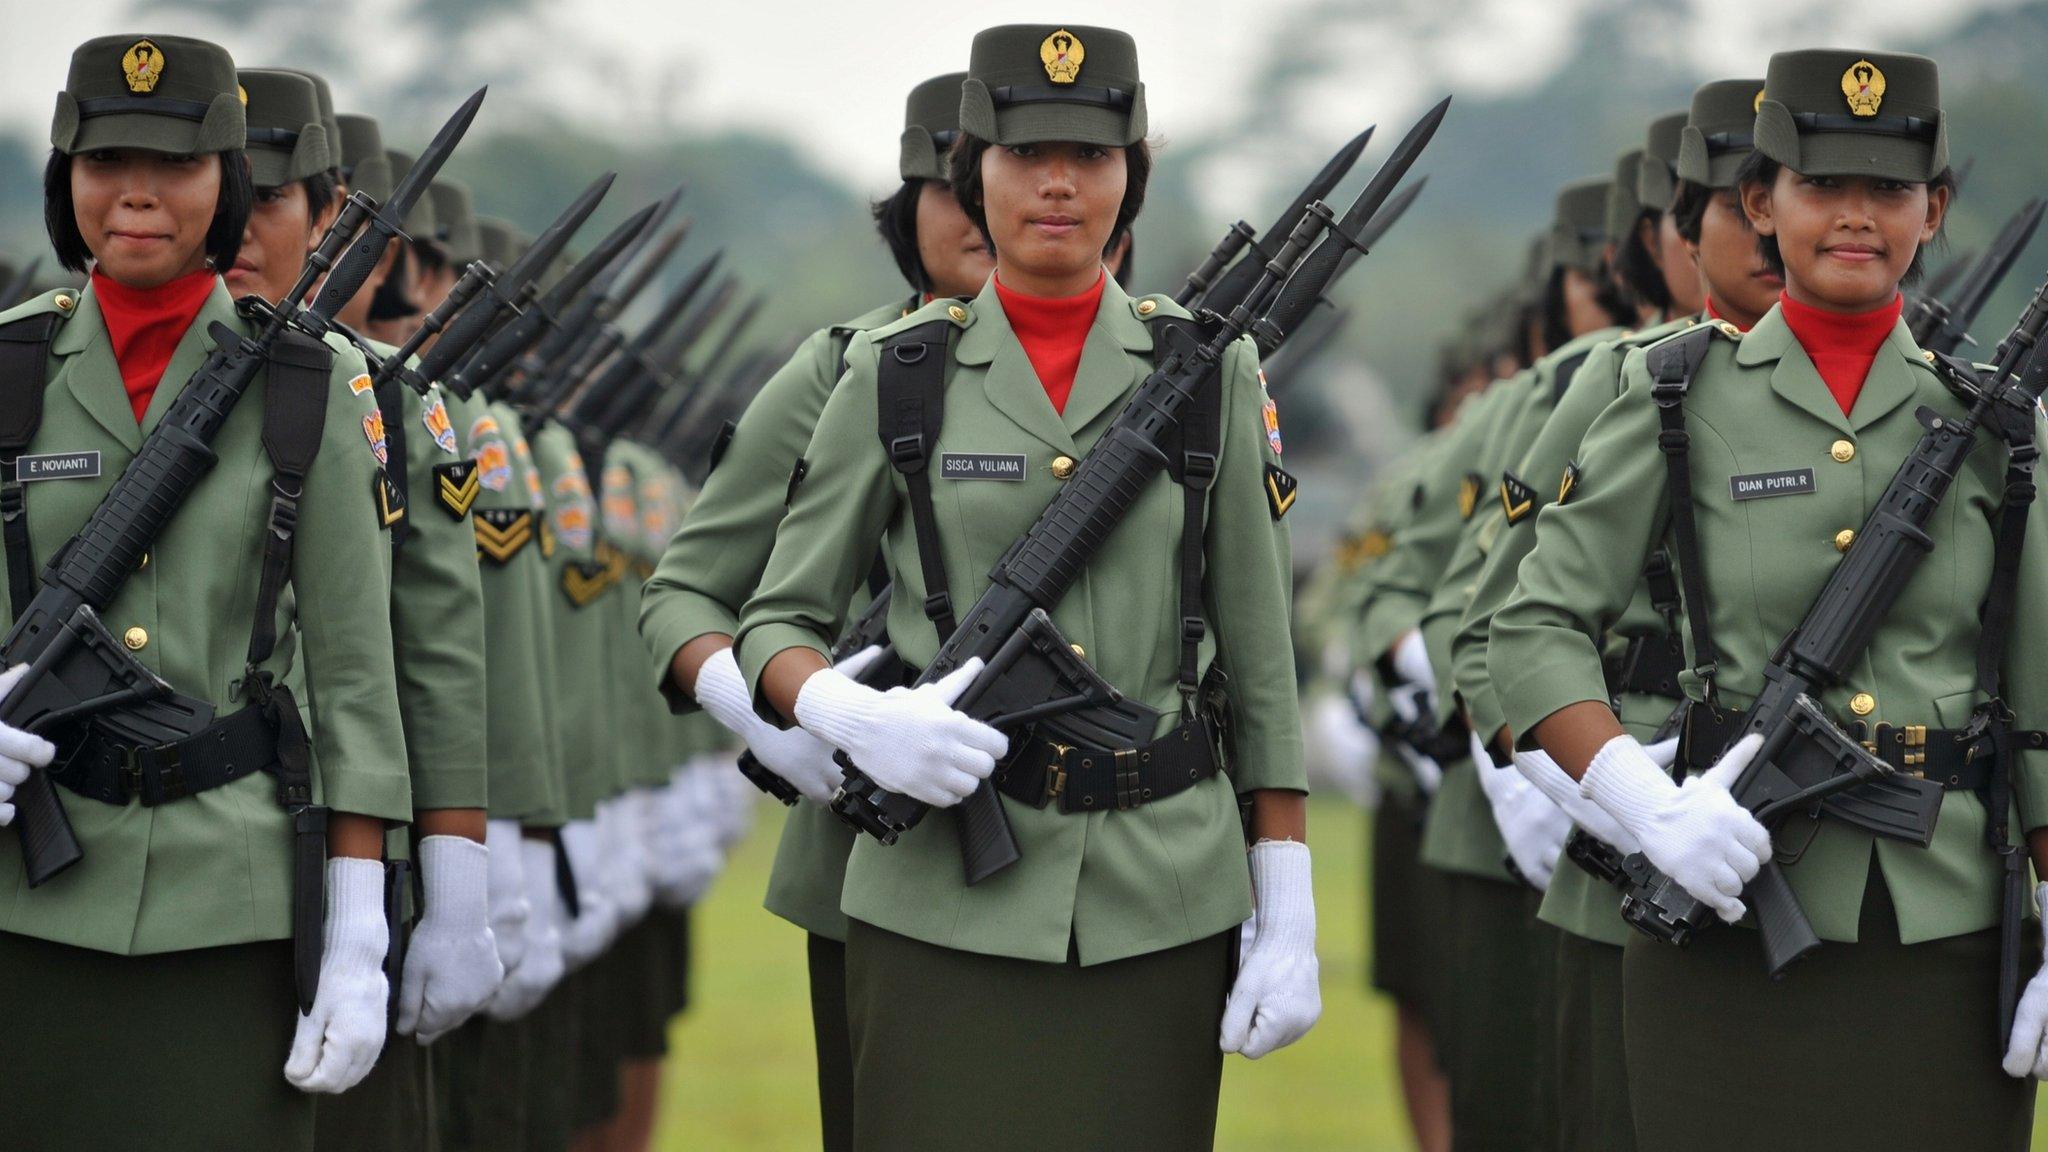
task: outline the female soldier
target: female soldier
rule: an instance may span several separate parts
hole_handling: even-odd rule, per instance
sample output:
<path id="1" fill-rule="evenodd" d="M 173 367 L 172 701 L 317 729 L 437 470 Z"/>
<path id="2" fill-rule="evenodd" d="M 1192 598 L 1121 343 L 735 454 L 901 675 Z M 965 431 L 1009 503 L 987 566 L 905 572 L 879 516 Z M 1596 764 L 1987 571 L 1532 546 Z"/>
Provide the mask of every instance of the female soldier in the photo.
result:
<path id="1" fill-rule="evenodd" d="M 908 99 L 899 162 L 902 187 L 873 208 L 876 225 L 914 295 L 813 334 L 748 408 L 646 590 L 641 623 L 665 692 L 680 708 L 694 700 L 746 741 L 761 762 L 804 795 L 785 823 L 765 907 L 806 930 L 824 1147 L 845 1150 L 852 1141 L 852 1075 L 844 995 L 845 918 L 839 909 L 845 862 L 855 834 L 824 807 L 840 779 L 829 748 L 799 729 L 783 732 L 755 715 L 730 647 L 741 609 L 767 562 L 789 482 L 843 365 L 853 335 L 899 319 L 934 297 L 971 297 L 986 281 L 993 266 L 986 240 L 955 199 L 945 177 L 943 152 L 957 138 L 962 72 L 933 77 L 914 88 Z"/>
<path id="2" fill-rule="evenodd" d="M 854 1057 L 855 1147 L 1206 1148 L 1212 1143 L 1221 1048 L 1258 1056 L 1299 1038 L 1319 1014 L 1299 731 L 1287 618 L 1287 542 L 1280 465 L 1250 345 L 1235 344 L 1220 364 L 1214 486 L 1188 499 L 1167 479 L 1149 486 L 1052 614 L 1076 649 L 1127 696 L 1162 710 L 1161 729 L 1143 750 L 1064 747 L 1021 732 L 1018 745 L 949 706 L 980 667 L 972 660 L 941 682 L 882 694 L 829 667 L 823 654 L 880 546 L 894 587 L 888 632 L 898 654 L 915 666 L 935 654 L 947 602 L 972 604 L 996 558 L 1030 525 L 1152 367 L 1150 316 L 1177 312 L 1163 297 L 1133 300 L 1103 274 L 1102 255 L 1139 211 L 1149 170 L 1144 99 L 1131 37 L 1103 28 L 1011 25 L 977 34 L 961 99 L 962 136 L 948 161 L 956 197 L 992 241 L 997 271 L 973 302 L 940 301 L 856 339 L 808 450 L 809 473 L 780 529 L 761 587 L 744 611 L 736 648 L 763 716 L 778 713 L 848 754 L 883 786 L 941 808 L 956 804 L 1004 758 L 999 784 L 1023 853 L 1020 863 L 975 887 L 964 884 L 953 819 L 928 819 L 891 847 L 864 840 L 853 850 L 840 906 L 849 918 L 846 982 Z M 894 338 L 933 324 L 950 332 L 934 477 L 896 473 L 878 435 L 878 369 Z M 1207 728 L 1192 680 L 1206 667 L 1228 668 L 1232 780 L 1219 779 Z M 1193 537 L 1207 572 L 1183 627 L 1180 535 L 1184 503 L 1200 510 L 1208 528 Z M 1143 794 L 1117 796 L 1085 779 L 1110 759 L 1137 761 Z M 1258 915 L 1233 989 L 1230 968 L 1255 892 Z M 1235 792 L 1249 796 L 1254 843 L 1248 862 Z"/>
<path id="3" fill-rule="evenodd" d="M 69 742 L 53 776 L 86 856 L 38 889 L 23 885 L 15 837 L 0 842 L 8 898 L 0 904 L 0 1007 L 13 1040 L 0 1048 L 0 1132 L 31 1133 L 47 1147 L 310 1148 L 313 1101 L 295 1090 L 341 1092 L 367 1073 L 383 1044 L 387 996 L 381 843 L 384 821 L 408 818 L 410 800 L 395 690 L 384 544 L 370 499 L 378 464 L 362 358 L 337 351 L 308 384 L 327 387 L 323 446 L 302 484 L 291 598 L 264 605 L 258 591 L 275 473 L 261 444 L 268 377 L 286 371 L 281 359 L 265 369 L 211 446 L 219 458 L 101 615 L 142 662 L 216 717 L 202 732 L 164 747 L 137 748 L 97 725 Z M 25 451 L 86 459 L 91 465 L 26 493 L 27 540 L 7 540 L 13 615 L 34 592 L 14 577 L 63 547 L 140 449 L 212 347 L 210 324 L 248 333 L 217 273 L 233 266 L 252 200 L 234 63 L 219 46 L 178 36 L 94 38 L 75 52 L 53 127 L 44 205 L 50 240 L 65 267 L 93 273 L 83 293 L 51 293 L 0 317 L 33 357 L 0 371 L 8 413 L 41 412 Z M 294 1020 L 292 826 L 280 804 L 280 732 L 251 698 L 271 684 L 302 704 L 323 803 L 330 806 L 324 947 L 312 1013 Z M 250 639 L 257 617 L 278 621 L 278 639 L 266 657 Z M 13 739 L 15 759 L 49 762 L 51 748 Z M 120 1106 L 107 1106 L 108 1069 L 148 1069 L 120 1079 Z"/>
<path id="4" fill-rule="evenodd" d="M 1725 929 L 1704 931 L 1683 951 L 1640 935 L 1625 944 L 1623 1002 L 1631 1103 L 1640 1145 L 1656 1149 L 1885 1146 L 2000 1149 L 2026 1146 L 2033 1090 L 1998 1075 L 1987 1039 L 1997 1021 L 2000 859 L 1987 847 L 1987 819 L 2005 811 L 2005 797 L 1977 795 L 1988 774 L 1957 738 L 1978 708 L 1979 613 L 1991 585 L 2005 465 L 1995 447 L 1971 455 L 1929 528 L 1935 560 L 1918 571 L 1842 683 L 1815 694 L 1830 718 L 1908 771 L 1950 784 L 1930 847 L 1880 839 L 1833 819 L 1791 820 L 1774 840 L 1727 792 L 1759 744 L 1728 739 L 1779 643 L 1799 622 L 1924 428 L 1915 411 L 1953 420 L 1963 409 L 1899 322 L 1899 288 L 1941 226 L 1953 190 L 1935 65 L 1907 55 L 1811 50 L 1773 56 L 1737 185 L 1766 260 L 1783 269 L 1784 296 L 1746 335 L 1732 324 L 1705 325 L 1668 339 L 1702 343 L 1681 405 L 1684 451 L 1667 464 L 1647 358 L 1669 344 L 1628 353 L 1621 395 L 1588 428 L 1571 497 L 1544 510 L 1515 595 L 1494 619 L 1489 664 L 1509 725 L 1525 746 L 1540 745 L 1658 868 L 1730 923 L 1744 916 L 1743 887 L 1773 853 L 1825 945 L 1783 983 L 1765 979 L 1754 935 Z M 1687 608 L 1685 761 L 1706 773 L 1678 786 L 1626 732 L 1610 708 L 1596 640 L 1634 599 L 1641 570 L 1675 514 L 1690 514 L 1697 548 L 1674 535 L 1678 573 L 1705 589 Z M 1997 690 L 2027 728 L 2048 712 L 2048 671 L 2036 660 L 2009 660 Z M 1900 1093 L 1882 1078 L 1810 1074 L 1881 1048 L 1911 1062 L 1914 1091 Z M 2014 632 L 2040 634 L 2042 541 L 2027 535 Z M 2043 824 L 2041 754 L 2015 760 L 2026 826 Z M 1689 503 L 1673 511 L 1667 474 L 1689 477 Z M 2036 860 L 2048 859 L 2048 837 L 2034 836 Z"/>

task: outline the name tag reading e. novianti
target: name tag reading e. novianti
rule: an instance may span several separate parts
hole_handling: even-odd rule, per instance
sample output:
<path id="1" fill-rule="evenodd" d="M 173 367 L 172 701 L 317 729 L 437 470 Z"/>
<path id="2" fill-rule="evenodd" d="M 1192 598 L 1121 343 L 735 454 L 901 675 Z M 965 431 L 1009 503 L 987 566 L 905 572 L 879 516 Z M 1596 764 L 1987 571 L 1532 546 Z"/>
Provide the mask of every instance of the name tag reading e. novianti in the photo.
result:
<path id="1" fill-rule="evenodd" d="M 24 455 L 17 458 L 15 470 L 17 482 L 88 478 L 101 476 L 101 453 L 97 449 L 72 452 L 35 455 Z"/>
<path id="2" fill-rule="evenodd" d="M 1731 476 L 1729 483 L 1732 500 L 1740 501 L 1794 495 L 1813 494 L 1816 490 L 1814 469 L 1801 468 L 1770 472 Z"/>
<path id="3" fill-rule="evenodd" d="M 1021 454 L 941 453 L 941 477 L 954 480 L 986 480 L 1020 482 L 1026 479 L 1026 456 Z"/>

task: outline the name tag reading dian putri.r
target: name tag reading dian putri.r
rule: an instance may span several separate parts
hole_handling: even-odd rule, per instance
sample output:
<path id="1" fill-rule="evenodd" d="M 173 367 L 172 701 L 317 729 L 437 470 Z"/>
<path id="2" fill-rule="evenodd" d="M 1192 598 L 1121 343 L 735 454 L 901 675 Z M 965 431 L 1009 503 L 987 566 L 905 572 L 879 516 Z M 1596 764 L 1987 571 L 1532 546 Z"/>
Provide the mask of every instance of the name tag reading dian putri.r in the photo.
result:
<path id="1" fill-rule="evenodd" d="M 1733 476 L 1729 479 L 1731 499 L 1741 501 L 1783 496 L 1811 494 L 1816 491 L 1815 474 L 1812 468 L 1802 468 Z"/>

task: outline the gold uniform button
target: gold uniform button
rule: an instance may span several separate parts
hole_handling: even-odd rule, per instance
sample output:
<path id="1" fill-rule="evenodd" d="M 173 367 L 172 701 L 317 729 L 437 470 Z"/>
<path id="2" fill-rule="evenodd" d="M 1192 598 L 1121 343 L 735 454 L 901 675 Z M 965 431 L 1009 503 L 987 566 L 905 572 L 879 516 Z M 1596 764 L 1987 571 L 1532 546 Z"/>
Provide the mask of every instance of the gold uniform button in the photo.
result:
<path id="1" fill-rule="evenodd" d="M 1850 548 L 1854 541 L 1856 533 L 1851 529 L 1844 529 L 1835 534 L 1832 541 L 1837 552 L 1845 552 Z"/>
<path id="2" fill-rule="evenodd" d="M 1876 705 L 1875 697 L 1866 692 L 1859 692 L 1852 696 L 1849 705 L 1852 712 L 1859 716 L 1867 716 L 1874 712 Z"/>
<path id="3" fill-rule="evenodd" d="M 1722 321 L 1719 326 L 1722 332 L 1727 336 L 1734 339 L 1740 339 L 1742 335 L 1742 330 L 1730 322 Z"/>
<path id="4" fill-rule="evenodd" d="M 947 313 L 950 319 L 957 323 L 964 323 L 968 317 L 968 313 L 964 307 L 957 305 L 948 306 Z"/>
<path id="5" fill-rule="evenodd" d="M 54 298 L 53 305 L 61 311 L 69 312 L 75 304 L 74 298 L 68 295 L 59 295 Z"/>
<path id="6" fill-rule="evenodd" d="M 1937 356 L 1935 352 L 1931 350 L 1923 350 L 1922 355 L 1927 362 L 1931 364 L 1936 362 Z"/>
<path id="7" fill-rule="evenodd" d="M 1149 315 L 1156 311 L 1157 305 L 1156 301 L 1148 299 L 1139 302 L 1136 307 L 1137 313 L 1142 316 Z"/>
<path id="8" fill-rule="evenodd" d="M 1076 657 L 1085 660 L 1086 658 L 1086 653 L 1082 645 L 1075 643 L 1070 643 L 1070 648 Z"/>
<path id="9" fill-rule="evenodd" d="M 148 644 L 149 636 L 146 630 L 139 626 L 131 626 L 123 633 L 123 642 L 126 648 L 132 651 L 140 651 Z"/>
<path id="10" fill-rule="evenodd" d="M 1850 441 L 1843 439 L 1838 439 L 1831 445 L 1830 454 L 1835 461 L 1845 463 L 1851 461 L 1855 454 L 1855 447 Z"/>
<path id="11" fill-rule="evenodd" d="M 1063 481 L 1069 479 L 1073 474 L 1076 468 L 1076 462 L 1070 457 L 1062 455 L 1055 457 L 1051 465 L 1051 472 L 1055 478 Z"/>

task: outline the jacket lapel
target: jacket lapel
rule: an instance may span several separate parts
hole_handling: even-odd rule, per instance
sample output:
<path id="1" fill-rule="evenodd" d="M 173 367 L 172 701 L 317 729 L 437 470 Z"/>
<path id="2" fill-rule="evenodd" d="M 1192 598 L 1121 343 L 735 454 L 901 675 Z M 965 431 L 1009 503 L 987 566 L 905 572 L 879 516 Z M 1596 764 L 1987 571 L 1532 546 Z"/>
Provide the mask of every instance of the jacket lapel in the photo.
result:
<path id="1" fill-rule="evenodd" d="M 1084 430 L 1109 407 L 1120 404 L 1136 380 L 1137 366 L 1126 353 L 1133 351 L 1149 352 L 1153 345 L 1151 333 L 1132 311 L 1130 299 L 1113 279 L 1105 277 L 1099 309 L 1087 338 L 1073 388 L 1060 419 L 1071 434 Z"/>
<path id="2" fill-rule="evenodd" d="M 131 454 L 140 449 L 141 434 L 127 396 L 95 294 L 89 286 L 80 293 L 75 315 L 60 327 L 51 345 L 51 355 L 65 360 L 57 374 L 84 411 Z"/>
<path id="3" fill-rule="evenodd" d="M 1850 419 L 1856 430 L 1861 432 L 1918 394 L 1920 367 L 1925 362 L 1902 320 L 1897 324 L 1874 359 L 1869 373 L 1850 415 Z"/>
<path id="4" fill-rule="evenodd" d="M 1775 359 L 1775 366 L 1770 377 L 1770 387 L 1782 400 L 1840 432 L 1852 432 L 1850 424 L 1809 358 L 1785 322 L 1779 309 L 1775 305 L 1742 340 L 1737 356 L 1738 363 L 1755 366 Z"/>
<path id="5" fill-rule="evenodd" d="M 212 352 L 215 345 L 207 330 L 216 321 L 238 328 L 232 298 L 222 282 L 216 280 L 213 290 L 182 337 L 166 367 L 140 425 L 141 434 L 146 436 L 155 429 L 192 375 Z"/>
<path id="6" fill-rule="evenodd" d="M 982 386 L 991 405 L 1028 433 L 1061 454 L 1079 453 L 1059 414 L 1055 412 L 1027 356 L 1016 337 L 995 293 L 993 276 L 973 303 L 974 322 L 962 335 L 954 354 L 960 364 L 988 364 Z"/>

